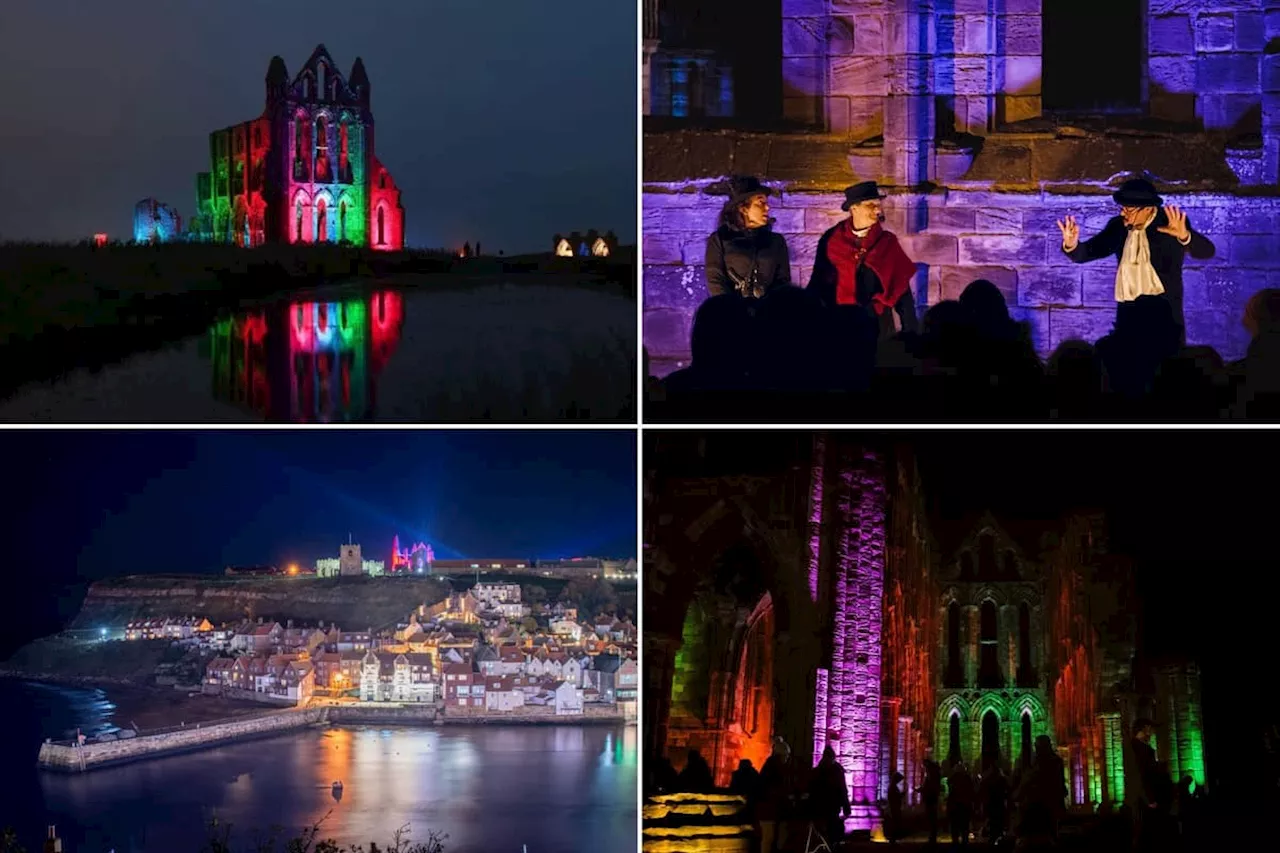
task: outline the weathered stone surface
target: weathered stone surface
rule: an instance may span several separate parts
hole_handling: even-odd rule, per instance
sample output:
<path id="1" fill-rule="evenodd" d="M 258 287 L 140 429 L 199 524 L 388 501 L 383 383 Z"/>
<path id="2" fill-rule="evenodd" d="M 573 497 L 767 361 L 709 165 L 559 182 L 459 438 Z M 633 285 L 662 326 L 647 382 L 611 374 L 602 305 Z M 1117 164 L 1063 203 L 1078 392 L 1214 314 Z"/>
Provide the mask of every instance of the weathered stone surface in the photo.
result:
<path id="1" fill-rule="evenodd" d="M 1077 266 L 1059 268 L 1037 267 L 1025 267 L 1019 269 L 1018 284 L 1018 304 L 1025 306 L 1078 307 L 1082 302 L 1081 286 L 1082 272 Z"/>
<path id="2" fill-rule="evenodd" d="M 770 215 L 776 219 L 775 230 L 784 233 L 800 233 L 804 232 L 805 214 L 805 209 L 788 209 L 773 207 Z"/>
<path id="3" fill-rule="evenodd" d="M 690 337 L 694 310 L 684 311 L 667 308 L 645 308 L 643 316 L 643 336 L 644 346 L 650 350 L 651 356 L 656 354 L 667 356 L 678 353 L 689 353 Z"/>
<path id="4" fill-rule="evenodd" d="M 1003 47 L 1003 51 L 1006 56 L 1039 56 L 1042 51 L 1042 40 L 1041 19 L 1040 15 L 1001 15 L 997 17 L 996 36 L 996 44 Z"/>
<path id="5" fill-rule="evenodd" d="M 1200 14 L 1195 21 L 1195 46 L 1197 51 L 1202 52 L 1231 51 L 1234 45 L 1235 20 L 1231 13 L 1223 14 Z"/>
<path id="6" fill-rule="evenodd" d="M 952 55 L 965 53 L 964 40 L 963 19 L 951 14 L 940 14 L 935 17 L 937 55 Z"/>
<path id="7" fill-rule="evenodd" d="M 1001 81 L 1001 92 L 1013 96 L 1025 96 L 1040 95 L 1042 91 L 1042 58 L 1037 56 L 1016 56 L 996 57 L 992 59 L 994 80 Z M 1006 119 L 1012 121 L 1018 119 Z"/>
<path id="8" fill-rule="evenodd" d="M 831 92 L 853 96 L 862 95 L 884 95 L 888 93 L 888 82 L 889 66 L 883 56 L 854 56 L 852 57 L 836 57 L 831 60 Z"/>
<path id="9" fill-rule="evenodd" d="M 1280 92 L 1280 54 L 1271 54 L 1263 57 L 1261 61 L 1261 88 L 1263 92 Z"/>
<path id="10" fill-rule="evenodd" d="M 1182 55 L 1184 56 L 1160 56 L 1150 59 L 1148 65 L 1149 78 L 1151 85 L 1169 92 L 1191 92 L 1195 91 L 1196 71 L 1194 56 Z"/>
<path id="11" fill-rule="evenodd" d="M 1252 53 L 1222 53 L 1220 54 L 1205 54 L 1197 57 L 1197 88 L 1201 93 L 1235 94 L 1249 94 L 1259 92 L 1260 76 L 1260 54 Z"/>
<path id="12" fill-rule="evenodd" d="M 1204 224 L 1206 233 L 1269 235 L 1280 240 L 1280 215 L 1270 199 L 1262 199 L 1256 206 L 1248 200 L 1241 200 L 1232 204 L 1213 207 L 1211 220 Z"/>
<path id="13" fill-rule="evenodd" d="M 963 53 L 974 55 L 985 55 L 993 52 L 992 35 L 987 16 L 983 15 L 976 15 L 963 17 L 962 29 L 964 45 Z"/>
<path id="14" fill-rule="evenodd" d="M 931 20 L 932 16 L 913 13 L 890 13 L 883 16 L 885 32 L 884 45 L 887 54 L 924 54 L 931 55 L 937 52 L 936 28 Z"/>
<path id="15" fill-rule="evenodd" d="M 782 21 L 783 55 L 789 57 L 816 56 L 822 55 L 827 44 L 825 35 L 818 19 L 802 18 L 789 18 Z"/>
<path id="16" fill-rule="evenodd" d="M 1262 236 L 1254 235 L 1235 235 L 1231 237 L 1232 260 L 1237 267 L 1280 268 L 1280 251 L 1277 247 L 1280 242 L 1275 235 Z"/>
<path id="17" fill-rule="evenodd" d="M 825 48 L 827 56 L 850 55 L 857 53 L 855 42 L 855 25 L 853 19 L 841 17 L 832 17 L 826 20 Z"/>
<path id="18" fill-rule="evenodd" d="M 1149 14 L 1153 15 L 1170 14 L 1194 14 L 1210 10 L 1214 11 L 1233 10 L 1247 10 L 1259 8 L 1261 0 L 1149 0 L 1148 7 Z"/>
<path id="19" fill-rule="evenodd" d="M 975 231 L 976 210 L 943 207 L 936 203 L 929 206 L 927 227 L 931 231 Z"/>
<path id="20" fill-rule="evenodd" d="M 1000 100 L 1000 106 L 1004 122 L 1017 122 L 1038 117 L 1043 113 L 1041 95 L 1001 95 Z"/>
<path id="21" fill-rule="evenodd" d="M 1023 212 L 1016 208 L 991 208 L 976 211 L 975 218 L 976 231 L 987 234 L 1022 234 L 1022 218 Z"/>
<path id="22" fill-rule="evenodd" d="M 1030 236 L 962 236 L 958 238 L 959 260 L 961 264 L 1016 264 L 1038 263 L 1043 256 L 1045 238 L 1038 235 Z"/>
<path id="23" fill-rule="evenodd" d="M 839 210 L 838 205 L 829 210 L 809 208 L 805 214 L 805 232 L 809 234 L 821 234 L 838 224 L 849 215 Z"/>
<path id="24" fill-rule="evenodd" d="M 647 264 L 644 268 L 643 287 L 645 308 L 670 308 L 691 312 L 708 296 L 702 266 L 680 266 Z"/>
<path id="25" fill-rule="evenodd" d="M 1264 35 L 1267 40 L 1280 36 L 1280 8 L 1273 9 L 1269 8 L 1264 12 Z"/>
<path id="26" fill-rule="evenodd" d="M 938 94 L 988 94 L 990 87 L 988 80 L 987 61 L 984 57 L 960 56 L 940 56 L 934 60 L 934 88 Z"/>
<path id="27" fill-rule="evenodd" d="M 912 234 L 899 237 L 904 249 L 912 260 L 918 263 L 923 263 L 941 265 L 958 263 L 958 245 L 956 236 L 941 234 Z"/>
<path id="28" fill-rule="evenodd" d="M 1185 55 L 1193 53 L 1195 44 L 1191 19 L 1189 15 L 1165 15 L 1148 18 L 1148 36 L 1149 52 L 1150 56 L 1173 55 Z"/>
<path id="29" fill-rule="evenodd" d="M 643 233 L 642 256 L 645 263 L 673 264 L 680 264 L 683 260 L 681 249 L 681 237 L 669 234 L 652 233 Z"/>
<path id="30" fill-rule="evenodd" d="M 1018 274 L 1013 268 L 1007 267 L 979 266 L 937 266 L 941 299 L 953 300 L 958 299 L 968 285 L 976 280 L 985 279 L 996 285 L 1003 295 L 1008 305 L 1013 306 L 1018 303 Z"/>
<path id="31" fill-rule="evenodd" d="M 1260 113 L 1258 109 L 1258 98 L 1256 94 L 1202 94 L 1199 100 L 1199 111 L 1206 129 L 1231 131 L 1235 133 L 1258 132 L 1260 123 Z"/>
<path id="32" fill-rule="evenodd" d="M 1238 307 L 1242 310 L 1249 295 L 1266 285 L 1266 273 L 1261 271 L 1217 268 L 1206 268 L 1187 272 L 1184 276 L 1184 303 L 1205 310 L 1234 310 Z"/>
<path id="33" fill-rule="evenodd" d="M 972 165 L 962 180 L 972 182 L 991 182 L 1000 185 L 1021 185 L 1031 183 L 1033 176 L 1033 156 L 1032 149 L 1026 145 L 1001 143 L 988 139 L 981 152 L 976 155 Z"/>
<path id="34" fill-rule="evenodd" d="M 828 13 L 829 7 L 827 0 L 786 0 L 783 6 L 783 14 L 787 17 L 820 17 Z"/>
<path id="35" fill-rule="evenodd" d="M 1225 310 L 1194 309 L 1184 312 L 1188 344 L 1194 346 L 1212 346 L 1225 361 L 1233 361 L 1244 357 L 1249 341 L 1248 335 L 1240 321 L 1240 314 Z"/>
<path id="36" fill-rule="evenodd" d="M 879 15 L 856 15 L 854 19 L 854 53 L 858 55 L 871 56 L 883 55 L 885 48 L 883 18 Z"/>
<path id="37" fill-rule="evenodd" d="M 924 95 L 931 94 L 933 90 L 933 59 L 931 55 L 920 54 L 914 55 L 892 55 L 888 57 L 888 74 L 886 82 L 889 94 L 902 95 Z"/>
<path id="38" fill-rule="evenodd" d="M 1048 351 L 1051 352 L 1067 340 L 1083 340 L 1093 343 L 1110 332 L 1114 319 L 1114 308 L 1056 308 L 1049 311 L 1049 342 Z"/>
<path id="39" fill-rule="evenodd" d="M 918 139 L 931 141 L 936 138 L 935 125 L 934 105 L 932 96 L 920 95 L 902 95 L 883 98 L 884 112 L 884 136 L 887 144 L 892 140 Z"/>
<path id="40" fill-rule="evenodd" d="M 1264 18 L 1263 13 L 1259 11 L 1252 12 L 1237 12 L 1235 16 L 1235 50 L 1249 52 L 1261 52 L 1265 47 L 1266 42 Z"/>

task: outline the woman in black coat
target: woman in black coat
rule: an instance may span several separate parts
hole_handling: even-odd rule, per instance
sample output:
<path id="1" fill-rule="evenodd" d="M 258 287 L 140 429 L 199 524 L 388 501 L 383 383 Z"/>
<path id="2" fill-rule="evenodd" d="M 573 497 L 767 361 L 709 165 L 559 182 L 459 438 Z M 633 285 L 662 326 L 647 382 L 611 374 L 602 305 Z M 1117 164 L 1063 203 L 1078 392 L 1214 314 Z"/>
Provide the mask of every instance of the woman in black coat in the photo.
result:
<path id="1" fill-rule="evenodd" d="M 707 239 L 705 267 L 708 291 L 712 297 L 730 293 L 757 299 L 776 289 L 791 285 L 789 253 L 785 239 L 772 231 L 768 200 L 773 191 L 752 176 L 740 176 L 729 179 L 729 199 L 721 212 L 719 228 Z"/>

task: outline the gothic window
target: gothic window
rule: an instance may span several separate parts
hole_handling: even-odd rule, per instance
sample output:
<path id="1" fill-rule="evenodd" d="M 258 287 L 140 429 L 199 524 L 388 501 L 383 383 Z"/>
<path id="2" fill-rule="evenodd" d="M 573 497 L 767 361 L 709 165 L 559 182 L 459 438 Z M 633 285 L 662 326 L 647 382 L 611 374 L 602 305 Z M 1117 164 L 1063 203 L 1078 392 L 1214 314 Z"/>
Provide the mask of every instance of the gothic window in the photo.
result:
<path id="1" fill-rule="evenodd" d="M 344 181 L 350 181 L 349 166 L 349 122 L 344 118 L 339 125 L 339 165 L 340 179 Z"/>
<path id="2" fill-rule="evenodd" d="M 332 179 L 330 172 L 328 156 L 327 122 L 324 116 L 316 118 L 315 133 L 315 172 L 317 181 L 328 181 Z"/>
<path id="3" fill-rule="evenodd" d="M 944 677 L 944 686 L 951 687 L 963 687 L 963 673 L 961 665 L 961 608 L 958 602 L 952 601 L 947 608 L 947 662 Z"/>
<path id="4" fill-rule="evenodd" d="M 995 536 L 987 530 L 979 538 L 978 561 L 978 573 L 981 578 L 992 578 L 996 573 L 997 569 L 995 543 Z"/>
<path id="5" fill-rule="evenodd" d="M 999 665 L 998 614 L 996 603 L 988 598 L 980 606 L 980 656 L 978 682 L 979 688 L 1003 687 Z"/>
<path id="6" fill-rule="evenodd" d="M 382 172 L 379 176 L 379 189 L 386 189 L 387 183 L 386 173 Z"/>
<path id="7" fill-rule="evenodd" d="M 384 207 L 379 207 L 377 211 L 377 220 L 376 224 L 377 230 L 377 244 L 381 245 L 385 244 L 384 233 Z"/>
<path id="8" fill-rule="evenodd" d="M 322 62 L 318 64 L 319 79 L 321 84 L 320 90 L 322 99 L 326 96 L 329 91 L 329 70 L 326 64 Z"/>
<path id="9" fill-rule="evenodd" d="M 303 241 L 303 205 L 300 199 L 296 203 L 296 223 L 295 242 L 300 243 Z"/>
<path id="10" fill-rule="evenodd" d="M 320 243 L 327 242 L 327 211 L 325 199 L 321 198 L 316 200 L 316 242 Z"/>
<path id="11" fill-rule="evenodd" d="M 1020 748 L 1020 760 L 1024 767 L 1030 766 L 1033 753 L 1032 723 L 1030 711 L 1024 711 L 1021 717 Z"/>
<path id="12" fill-rule="evenodd" d="M 339 215 L 339 241 L 346 241 L 347 237 L 346 232 L 346 227 L 347 205 L 345 201 L 340 202 Z"/>
<path id="13" fill-rule="evenodd" d="M 981 725 L 981 766 L 984 771 L 994 764 L 999 762 L 1000 755 L 999 732 L 999 719 L 994 710 L 988 710 L 983 715 Z"/>
<path id="14" fill-rule="evenodd" d="M 962 760 L 960 729 L 960 715 L 958 710 L 952 710 L 949 719 L 949 729 L 947 761 L 953 764 Z"/>
<path id="15" fill-rule="evenodd" d="M 314 81 L 309 72 L 304 78 L 304 98 L 309 101 L 314 99 L 315 95 L 314 86 Z"/>
<path id="16" fill-rule="evenodd" d="M 1044 3 L 1042 15 L 1042 102 L 1044 111 L 1066 113 L 1135 111 L 1142 106 L 1143 71 L 1146 57 L 1144 17 L 1145 0 L 1079 0 L 1072 3 Z M 1083 43 L 1089 45 L 1090 62 L 1080 62 L 1080 47 Z M 1106 26 L 1096 26 L 1099 20 L 1106 20 Z"/>

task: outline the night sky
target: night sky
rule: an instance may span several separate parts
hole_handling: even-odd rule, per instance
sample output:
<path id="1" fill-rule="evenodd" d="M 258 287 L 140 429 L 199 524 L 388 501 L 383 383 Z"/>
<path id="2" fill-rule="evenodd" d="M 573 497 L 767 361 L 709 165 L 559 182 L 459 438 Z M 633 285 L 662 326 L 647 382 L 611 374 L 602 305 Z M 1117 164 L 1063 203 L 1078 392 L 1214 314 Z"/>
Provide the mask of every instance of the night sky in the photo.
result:
<path id="1" fill-rule="evenodd" d="M 203 431 L 141 432 L 7 431 L 0 435 L 0 455 L 9 460 L 11 481 L 23 483 L 23 502 L 5 518 L 13 525 L 6 537 L 10 572 L 18 589 L 3 598 L 0 656 L 6 639 L 46 625 L 57 613 L 57 592 L 61 585 L 116 575 L 170 572 L 222 572 L 227 565 L 309 564 L 321 557 L 336 557 L 349 532 L 369 559 L 387 559 L 393 538 L 431 543 L 438 557 L 507 557 L 636 556 L 636 455 L 634 431 Z"/>
<path id="2" fill-rule="evenodd" d="M 152 195 L 189 217 L 195 207 L 195 173 L 208 168 L 208 133 L 258 116 L 264 107 L 264 77 L 272 55 L 282 55 L 291 78 L 321 42 L 346 76 L 360 55 L 370 76 L 377 154 L 398 182 L 406 209 L 406 243 L 414 247 L 451 247 L 480 240 L 488 252 L 548 251 L 554 232 L 613 229 L 623 243 L 636 242 L 637 18 L 635 3 L 564 0 L 551 4 L 514 0 L 379 0 L 365 4 L 332 0 L 230 0 L 216 4 L 143 0 L 6 0 L 0 7 L 0 74 L 10 120 L 0 138 L 0 240 L 80 240 L 97 231 L 128 238 L 134 203 Z"/>

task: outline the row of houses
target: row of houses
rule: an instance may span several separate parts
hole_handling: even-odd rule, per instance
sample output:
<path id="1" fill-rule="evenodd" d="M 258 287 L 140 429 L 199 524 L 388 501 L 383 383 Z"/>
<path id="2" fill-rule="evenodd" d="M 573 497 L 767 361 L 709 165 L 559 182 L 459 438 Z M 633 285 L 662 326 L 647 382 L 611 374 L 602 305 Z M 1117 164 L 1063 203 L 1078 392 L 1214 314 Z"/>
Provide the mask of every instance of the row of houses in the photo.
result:
<path id="1" fill-rule="evenodd" d="M 288 700 L 302 706 L 312 698 L 315 688 L 315 667 L 305 655 L 276 654 L 268 656 L 244 655 L 232 658 L 220 656 L 213 659 L 206 667 L 204 684 L 209 693 L 229 689 L 259 694 L 272 699 Z"/>

